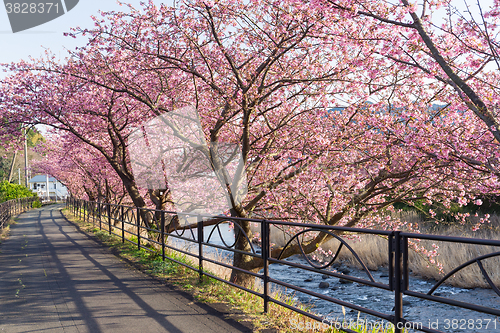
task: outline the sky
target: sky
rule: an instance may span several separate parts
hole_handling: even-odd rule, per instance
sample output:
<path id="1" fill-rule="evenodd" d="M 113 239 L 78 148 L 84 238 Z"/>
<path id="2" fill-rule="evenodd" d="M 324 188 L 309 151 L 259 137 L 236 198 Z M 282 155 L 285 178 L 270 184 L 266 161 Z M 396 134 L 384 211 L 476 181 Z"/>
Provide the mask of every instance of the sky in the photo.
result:
<path id="1" fill-rule="evenodd" d="M 80 0 L 78 4 L 72 10 L 61 16 L 49 22 L 27 30 L 15 33 L 12 32 L 6 9 L 2 4 L 0 7 L 0 63 L 4 63 L 17 62 L 21 60 L 27 60 L 30 56 L 36 58 L 44 54 L 46 48 L 59 55 L 63 59 L 66 55 L 66 48 L 71 50 L 76 47 L 85 45 L 86 39 L 85 37 L 75 39 L 70 37 L 64 37 L 63 32 L 69 32 L 71 27 L 93 27 L 91 15 L 99 16 L 99 11 L 128 11 L 128 7 L 118 4 L 116 0 Z M 136 8 L 140 8 L 140 2 L 144 0 L 124 0 L 123 2 L 130 3 Z M 173 0 L 157 1 L 172 5 Z M 6 73 L 0 71 L 0 78 L 6 77 Z"/>

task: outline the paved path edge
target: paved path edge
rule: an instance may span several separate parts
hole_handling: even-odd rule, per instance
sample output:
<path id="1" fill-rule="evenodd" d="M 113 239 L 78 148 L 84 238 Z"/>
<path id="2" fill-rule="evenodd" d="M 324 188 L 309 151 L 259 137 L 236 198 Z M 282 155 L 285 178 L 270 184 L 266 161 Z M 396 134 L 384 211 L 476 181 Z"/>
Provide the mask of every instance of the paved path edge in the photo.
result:
<path id="1" fill-rule="evenodd" d="M 256 331 L 253 323 L 249 316 L 225 303 L 207 303 L 196 300 L 192 294 L 178 286 L 172 284 L 145 271 L 143 267 L 138 263 L 131 260 L 121 255 L 118 250 L 108 246 L 96 236 L 90 232 L 83 230 L 79 224 L 70 220 L 63 212 L 64 207 L 59 209 L 62 218 L 63 218 L 81 234 L 99 245 L 101 250 L 120 259 L 132 269 L 140 273 L 149 277 L 153 283 L 160 285 L 176 292 L 202 308 L 208 313 L 224 320 L 234 326 L 241 325 L 241 329 L 244 330 Z M 275 329 L 263 329 L 258 332 L 265 333 L 274 333 L 279 331 Z"/>

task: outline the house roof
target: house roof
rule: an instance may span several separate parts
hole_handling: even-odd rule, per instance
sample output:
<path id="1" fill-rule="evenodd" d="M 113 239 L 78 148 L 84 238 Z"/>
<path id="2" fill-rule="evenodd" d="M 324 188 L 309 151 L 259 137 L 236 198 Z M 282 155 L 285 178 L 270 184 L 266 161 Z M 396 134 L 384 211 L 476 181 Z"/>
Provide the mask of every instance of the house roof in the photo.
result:
<path id="1" fill-rule="evenodd" d="M 30 180 L 29 179 L 29 183 L 45 183 L 46 181 L 46 175 L 39 175 L 35 176 Z M 58 180 L 53 177 L 49 176 L 49 182 L 55 182 Z"/>

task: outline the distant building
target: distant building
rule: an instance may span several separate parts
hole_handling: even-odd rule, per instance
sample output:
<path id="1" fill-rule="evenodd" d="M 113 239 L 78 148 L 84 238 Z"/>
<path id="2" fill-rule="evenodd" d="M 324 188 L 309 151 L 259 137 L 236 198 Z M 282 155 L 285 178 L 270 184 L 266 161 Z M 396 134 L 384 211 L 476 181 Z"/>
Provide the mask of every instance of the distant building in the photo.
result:
<path id="1" fill-rule="evenodd" d="M 48 183 L 48 192 L 51 200 L 65 200 L 68 196 L 68 190 L 63 184 L 53 177 L 49 176 Z M 47 182 L 46 175 L 38 175 L 34 177 L 29 181 L 29 187 L 33 192 L 37 193 L 40 198 L 45 199 L 47 198 Z"/>

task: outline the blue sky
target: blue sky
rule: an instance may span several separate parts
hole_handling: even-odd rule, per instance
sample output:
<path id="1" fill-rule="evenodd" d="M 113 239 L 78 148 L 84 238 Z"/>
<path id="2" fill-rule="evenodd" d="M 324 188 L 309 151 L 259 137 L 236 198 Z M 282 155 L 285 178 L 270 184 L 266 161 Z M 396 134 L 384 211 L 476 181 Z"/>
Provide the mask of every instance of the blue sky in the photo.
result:
<path id="1" fill-rule="evenodd" d="M 46 48 L 59 55 L 64 58 L 66 54 L 65 49 L 74 49 L 75 47 L 85 45 L 86 38 L 73 38 L 63 36 L 63 33 L 69 31 L 71 27 L 92 27 L 91 15 L 98 15 L 99 11 L 127 11 L 128 7 L 119 5 L 116 0 L 80 0 L 76 7 L 62 16 L 44 24 L 22 32 L 12 33 L 5 7 L 0 4 L 0 63 L 7 63 L 19 61 L 23 59 L 27 59 L 31 56 L 36 58 L 43 54 Z M 139 8 L 141 0 L 126 0 L 122 2 L 131 3 L 134 7 Z M 172 0 L 158 1 L 160 3 L 172 4 Z M 5 73 L 0 71 L 0 78 L 5 77 Z"/>

